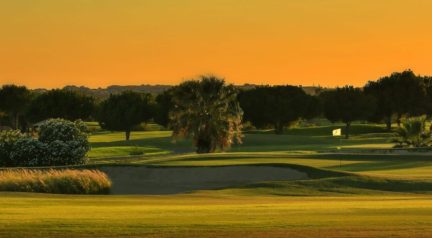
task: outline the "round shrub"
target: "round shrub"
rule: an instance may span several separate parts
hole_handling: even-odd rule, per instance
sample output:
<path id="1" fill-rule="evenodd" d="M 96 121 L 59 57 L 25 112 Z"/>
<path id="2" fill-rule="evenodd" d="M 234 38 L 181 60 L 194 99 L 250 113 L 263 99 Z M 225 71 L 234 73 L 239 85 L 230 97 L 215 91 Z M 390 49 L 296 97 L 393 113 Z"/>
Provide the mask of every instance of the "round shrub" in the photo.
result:
<path id="1" fill-rule="evenodd" d="M 0 132 L 0 166 L 45 166 L 68 165 L 77 165 L 87 163 L 86 154 L 90 148 L 85 125 L 82 121 L 73 122 L 61 119 L 53 119 L 45 121 L 40 127 L 38 139 L 23 135 L 17 131 L 11 132 Z"/>
<path id="2" fill-rule="evenodd" d="M 14 166 L 38 166 L 49 165 L 46 160 L 47 156 L 46 151 L 47 153 L 47 145 L 37 140 L 30 137 L 25 137 L 17 140 L 14 145 L 10 153 L 10 159 L 13 163 Z"/>
<path id="3" fill-rule="evenodd" d="M 87 141 L 86 127 L 84 123 L 81 121 L 72 122 L 67 120 L 61 119 L 50 119 L 41 124 L 39 128 L 39 140 L 44 143 L 48 144 L 55 141 L 69 142 L 70 141 L 84 140 Z"/>
<path id="4" fill-rule="evenodd" d="M 79 142 L 75 141 L 65 142 L 58 140 L 56 140 L 48 144 L 48 157 L 51 164 L 49 165 L 70 165 L 83 164 L 87 162 L 85 155 L 87 153 L 88 149 Z"/>
<path id="5" fill-rule="evenodd" d="M 79 121 L 73 122 L 61 119 L 53 119 L 45 121 L 40 127 L 39 136 L 39 141 L 47 145 L 47 155 L 50 165 L 70 165 L 83 164 L 87 161 L 85 157 L 90 148 L 88 140 L 88 136 L 86 132 L 86 128 L 83 122 Z"/>
<path id="6" fill-rule="evenodd" d="M 11 159 L 10 154 L 17 140 L 24 137 L 24 136 L 20 131 L 16 130 L 14 131 L 0 131 L 0 166 L 15 166 L 15 162 Z"/>

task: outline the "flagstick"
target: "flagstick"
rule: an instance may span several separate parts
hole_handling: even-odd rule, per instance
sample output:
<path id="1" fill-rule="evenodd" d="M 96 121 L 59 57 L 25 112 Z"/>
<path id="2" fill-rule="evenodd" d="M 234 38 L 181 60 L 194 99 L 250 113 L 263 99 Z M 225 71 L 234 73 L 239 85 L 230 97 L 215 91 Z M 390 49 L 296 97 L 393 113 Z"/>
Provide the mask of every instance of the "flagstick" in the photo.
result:
<path id="1" fill-rule="evenodd" d="M 341 136 L 339 136 L 339 151 L 341 147 Z M 342 157 L 338 157 L 340 158 L 340 168 L 341 170 L 342 162 Z"/>
<path id="2" fill-rule="evenodd" d="M 341 143 L 342 145 L 341 141 L 341 137 L 339 137 L 339 146 L 340 144 L 339 148 L 341 148 Z M 340 157 L 340 170 L 342 166 L 342 157 Z"/>
<path id="3" fill-rule="evenodd" d="M 338 152 L 341 148 L 341 139 L 342 135 L 340 127 L 339 129 L 336 129 L 332 131 L 332 135 L 338 137 L 339 141 L 339 146 L 337 146 L 337 148 Z M 340 157 L 340 169 L 342 165 L 342 157 Z"/>
<path id="4" fill-rule="evenodd" d="M 340 147 L 339 145 L 340 151 L 342 147 L 342 141 L 343 139 L 342 132 L 339 138 L 339 143 Z M 343 157 L 341 155 L 340 160 L 340 170 L 342 166 L 342 161 Z M 347 133 L 346 131 L 345 133 Z"/>

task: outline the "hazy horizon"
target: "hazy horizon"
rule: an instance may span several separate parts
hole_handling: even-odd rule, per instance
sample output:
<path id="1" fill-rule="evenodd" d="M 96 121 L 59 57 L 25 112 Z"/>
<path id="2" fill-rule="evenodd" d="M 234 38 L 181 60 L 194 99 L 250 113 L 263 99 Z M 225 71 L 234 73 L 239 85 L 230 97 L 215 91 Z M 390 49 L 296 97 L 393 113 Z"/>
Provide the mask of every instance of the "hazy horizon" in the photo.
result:
<path id="1" fill-rule="evenodd" d="M 159 86 L 164 87 L 171 87 L 177 85 L 175 84 L 128 84 L 120 85 L 116 84 L 97 87 L 93 87 L 84 85 L 77 85 L 69 84 L 57 87 L 29 87 L 23 84 L 15 83 L 2 83 L 4 84 L 0 84 L 0 86 L 5 85 L 10 85 L 25 86 L 31 90 L 37 90 L 46 89 L 44 90 L 61 89 L 67 87 L 75 87 L 80 88 L 82 87 L 87 88 L 92 90 L 105 89 L 109 88 L 110 87 L 137 87 L 144 86 L 155 87 Z M 290 84 L 264 84 L 266 83 L 260 84 L 247 83 L 241 84 L 235 84 L 235 83 L 232 85 L 237 86 L 245 86 L 249 85 L 256 86 L 264 86 L 269 85 L 273 86 L 282 85 L 292 85 Z M 297 86 L 305 88 L 334 88 L 339 86 L 337 86 L 331 87 L 319 85 L 301 85 L 293 84 L 293 86 Z"/>

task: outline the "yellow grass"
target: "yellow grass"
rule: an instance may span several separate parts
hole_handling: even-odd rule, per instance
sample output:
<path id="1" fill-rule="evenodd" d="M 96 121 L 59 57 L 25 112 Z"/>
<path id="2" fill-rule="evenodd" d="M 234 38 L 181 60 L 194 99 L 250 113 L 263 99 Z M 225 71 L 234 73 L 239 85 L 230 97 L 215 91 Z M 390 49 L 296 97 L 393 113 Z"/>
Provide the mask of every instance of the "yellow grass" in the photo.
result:
<path id="1" fill-rule="evenodd" d="M 0 170 L 0 191 L 34 192 L 73 194 L 95 194 L 108 193 L 111 186 L 111 181 L 105 173 L 97 170 L 75 170 L 69 169 L 61 170 L 57 170 L 15 169 L 10 169 L 6 170 Z"/>
<path id="2" fill-rule="evenodd" d="M 0 193 L 0 237 L 148 237 L 157 238 L 179 237 L 183 238 L 196 237 L 208 238 L 221 237 L 239 238 L 248 237 L 260 238 L 265 237 L 394 237 L 429 237 L 432 232 L 432 203 L 431 196 L 365 196 L 321 197 L 241 196 L 230 195 L 227 191 L 221 192 L 212 192 L 166 196 L 95 196 Z"/>

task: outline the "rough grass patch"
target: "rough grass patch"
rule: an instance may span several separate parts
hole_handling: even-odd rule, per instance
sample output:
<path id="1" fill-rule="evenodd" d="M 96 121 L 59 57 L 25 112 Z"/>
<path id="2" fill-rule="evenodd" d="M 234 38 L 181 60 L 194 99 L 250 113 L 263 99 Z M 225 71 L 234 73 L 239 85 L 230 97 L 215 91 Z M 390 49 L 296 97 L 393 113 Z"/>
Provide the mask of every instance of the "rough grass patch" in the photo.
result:
<path id="1" fill-rule="evenodd" d="M 97 170 L 74 170 L 70 169 L 60 170 L 56 170 L 52 169 L 48 170 L 24 169 L 9 169 L 7 170 L 0 170 L 0 191 L 27 192 L 52 193 L 67 194 L 104 194 L 109 193 L 111 186 L 111 181 L 105 173 Z"/>

